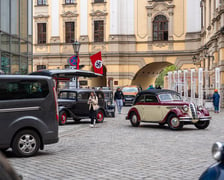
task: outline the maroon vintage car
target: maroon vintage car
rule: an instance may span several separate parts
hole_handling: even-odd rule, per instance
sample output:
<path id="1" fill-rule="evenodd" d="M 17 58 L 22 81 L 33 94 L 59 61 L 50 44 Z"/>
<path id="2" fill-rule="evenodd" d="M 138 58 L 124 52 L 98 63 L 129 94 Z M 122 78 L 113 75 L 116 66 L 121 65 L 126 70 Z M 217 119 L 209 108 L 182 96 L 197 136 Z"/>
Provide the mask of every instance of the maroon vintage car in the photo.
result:
<path id="1" fill-rule="evenodd" d="M 176 91 L 162 89 L 150 89 L 152 90 L 147 90 L 139 92 L 136 97 L 135 101 L 133 105 L 129 111 L 126 119 L 131 121 L 132 126 L 137 127 L 140 125 L 140 122 L 158 123 L 161 125 L 168 124 L 169 128 L 173 130 L 181 129 L 184 125 L 189 124 L 193 124 L 199 129 L 204 129 L 208 127 L 210 122 L 211 118 L 208 111 L 203 107 L 194 105 L 194 103 L 184 102 L 181 97 Z"/>

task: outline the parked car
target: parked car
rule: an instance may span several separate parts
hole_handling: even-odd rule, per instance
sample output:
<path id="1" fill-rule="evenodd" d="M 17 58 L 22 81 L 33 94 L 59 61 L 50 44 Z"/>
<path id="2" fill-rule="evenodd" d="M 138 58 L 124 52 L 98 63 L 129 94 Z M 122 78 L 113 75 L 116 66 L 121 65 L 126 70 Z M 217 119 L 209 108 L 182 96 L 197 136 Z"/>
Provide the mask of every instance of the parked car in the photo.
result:
<path id="1" fill-rule="evenodd" d="M 217 162 L 206 169 L 201 175 L 199 179 L 200 180 L 223 180 L 224 178 L 224 143 L 218 142 L 217 142 L 213 144 L 212 149 L 212 155 L 213 157 Z"/>
<path id="2" fill-rule="evenodd" d="M 115 111 L 114 110 L 110 105 L 109 107 L 107 103 L 105 100 L 104 94 L 102 91 L 98 90 L 95 91 L 92 89 L 65 89 L 60 91 L 58 95 L 59 113 L 59 124 L 61 125 L 66 124 L 66 123 L 69 117 L 76 121 L 81 121 L 79 120 L 89 118 L 89 106 L 87 103 L 88 99 L 90 95 L 90 92 L 94 91 L 97 94 L 99 108 L 97 112 L 97 123 L 101 123 L 104 121 L 104 117 L 109 115 L 108 114 Z"/>
<path id="3" fill-rule="evenodd" d="M 103 92 L 104 96 L 105 106 L 106 112 L 106 116 L 116 117 L 115 116 L 115 106 L 113 102 L 113 91 L 109 89 L 108 89 L 104 88 L 106 89 L 100 90 Z"/>
<path id="4" fill-rule="evenodd" d="M 137 127 L 139 126 L 141 121 L 142 122 L 158 123 L 161 125 L 168 124 L 169 128 L 173 130 L 181 129 L 184 125 L 191 124 L 195 125 L 199 129 L 204 129 L 208 127 L 210 122 L 211 118 L 208 111 L 203 107 L 197 106 L 193 103 L 185 102 L 181 99 L 181 96 L 175 91 L 162 89 L 152 89 L 150 90 L 144 90 L 137 94 L 134 104 L 129 111 L 126 119 L 131 121 L 132 126 Z"/>
<path id="5" fill-rule="evenodd" d="M 0 75 L 0 149 L 5 150 L 11 147 L 13 151 L 17 156 L 21 156 L 26 157 L 36 154 L 39 149 L 43 149 L 45 144 L 50 144 L 58 142 L 58 112 L 57 97 L 55 87 L 52 78 L 48 77 L 41 76 L 21 75 Z"/>
<path id="6" fill-rule="evenodd" d="M 136 96 L 139 91 L 139 87 L 134 85 L 130 86 L 125 86 L 121 88 L 122 91 L 124 95 L 124 99 L 123 103 L 124 107 L 126 105 L 132 105 L 134 102 Z"/>

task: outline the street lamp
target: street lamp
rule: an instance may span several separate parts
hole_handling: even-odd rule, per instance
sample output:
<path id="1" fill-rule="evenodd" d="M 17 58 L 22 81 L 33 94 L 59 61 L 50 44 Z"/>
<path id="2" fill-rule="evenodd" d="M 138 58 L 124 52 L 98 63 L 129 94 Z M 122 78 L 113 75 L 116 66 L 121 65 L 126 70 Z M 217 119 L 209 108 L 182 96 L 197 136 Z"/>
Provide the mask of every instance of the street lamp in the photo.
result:
<path id="1" fill-rule="evenodd" d="M 214 56 L 213 55 L 211 56 L 208 54 L 208 49 L 209 49 L 205 44 L 204 49 L 204 51 L 205 55 L 203 56 L 207 57 L 210 61 L 210 58 L 212 58 L 212 61 L 214 61 Z"/>
<path id="2" fill-rule="evenodd" d="M 74 41 L 72 45 L 76 56 L 77 65 L 78 64 L 78 60 L 79 56 L 78 58 L 79 54 L 79 50 L 81 45 L 78 41 L 75 41 L 75 43 Z M 78 77 L 75 77 L 75 80 L 76 88 L 78 88 Z M 76 64 L 76 68 L 77 70 L 77 66 Z"/>
<path id="3" fill-rule="evenodd" d="M 195 55 L 192 57 L 193 63 L 195 63 L 197 59 Z"/>
<path id="4" fill-rule="evenodd" d="M 197 60 L 197 57 L 194 55 L 192 58 L 194 66 L 195 65 L 200 65 L 201 68 L 201 60 Z"/>
<path id="5" fill-rule="evenodd" d="M 73 46 L 74 51 L 76 54 L 76 56 L 78 56 L 80 47 L 82 45 L 77 41 L 76 41 L 72 44 Z"/>

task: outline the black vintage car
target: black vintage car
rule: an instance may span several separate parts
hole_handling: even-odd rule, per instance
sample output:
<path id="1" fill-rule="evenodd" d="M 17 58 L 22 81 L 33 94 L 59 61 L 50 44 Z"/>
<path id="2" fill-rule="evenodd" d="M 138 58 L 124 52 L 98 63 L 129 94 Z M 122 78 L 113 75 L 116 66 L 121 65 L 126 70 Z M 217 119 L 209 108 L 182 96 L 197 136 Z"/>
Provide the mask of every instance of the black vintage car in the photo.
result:
<path id="1" fill-rule="evenodd" d="M 68 118 L 71 118 L 76 121 L 81 121 L 79 120 L 83 119 L 89 118 L 89 106 L 87 103 L 88 99 L 90 95 L 90 92 L 94 91 L 93 89 L 64 89 L 59 92 L 58 96 L 59 114 L 59 124 L 61 125 L 66 124 Z M 109 115 L 109 113 L 114 112 L 114 108 L 110 107 L 104 97 L 105 96 L 103 92 L 99 90 L 95 90 L 95 92 L 97 95 L 99 108 L 97 112 L 97 123 L 101 123 L 104 121 L 104 117 Z"/>
<path id="2" fill-rule="evenodd" d="M 105 106 L 106 112 L 106 116 L 116 117 L 115 116 L 115 106 L 113 102 L 113 91 L 109 89 L 102 89 L 101 91 L 103 92 L 104 96 Z"/>

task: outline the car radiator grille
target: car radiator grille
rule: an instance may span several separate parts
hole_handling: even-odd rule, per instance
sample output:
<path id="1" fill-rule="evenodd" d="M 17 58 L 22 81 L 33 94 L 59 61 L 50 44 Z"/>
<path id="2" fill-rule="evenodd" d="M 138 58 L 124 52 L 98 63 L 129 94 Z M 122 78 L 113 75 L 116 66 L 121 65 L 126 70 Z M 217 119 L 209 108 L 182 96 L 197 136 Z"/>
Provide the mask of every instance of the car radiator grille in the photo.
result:
<path id="1" fill-rule="evenodd" d="M 194 119 L 198 118 L 197 113 L 197 111 L 194 103 L 192 103 L 190 104 L 190 108 L 192 115 L 193 119 Z"/>

